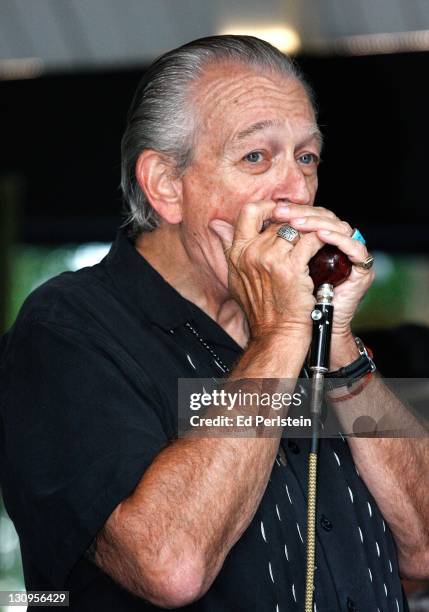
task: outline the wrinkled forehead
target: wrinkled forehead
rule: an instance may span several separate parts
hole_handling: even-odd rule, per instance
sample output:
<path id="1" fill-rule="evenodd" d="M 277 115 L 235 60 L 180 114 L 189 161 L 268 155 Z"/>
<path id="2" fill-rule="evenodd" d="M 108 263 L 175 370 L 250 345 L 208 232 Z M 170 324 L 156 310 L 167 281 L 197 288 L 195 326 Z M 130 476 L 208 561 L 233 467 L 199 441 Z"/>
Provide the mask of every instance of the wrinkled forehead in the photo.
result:
<path id="1" fill-rule="evenodd" d="M 311 102 L 303 85 L 294 76 L 282 75 L 276 72 L 229 63 L 212 65 L 208 67 L 202 77 L 194 85 L 191 92 L 193 107 L 197 115 L 197 144 L 205 142 L 214 146 L 225 146 L 243 138 L 247 132 L 252 133 L 252 126 L 260 124 L 279 130 L 292 130 L 302 132 L 302 136 L 318 131 L 314 112 Z"/>

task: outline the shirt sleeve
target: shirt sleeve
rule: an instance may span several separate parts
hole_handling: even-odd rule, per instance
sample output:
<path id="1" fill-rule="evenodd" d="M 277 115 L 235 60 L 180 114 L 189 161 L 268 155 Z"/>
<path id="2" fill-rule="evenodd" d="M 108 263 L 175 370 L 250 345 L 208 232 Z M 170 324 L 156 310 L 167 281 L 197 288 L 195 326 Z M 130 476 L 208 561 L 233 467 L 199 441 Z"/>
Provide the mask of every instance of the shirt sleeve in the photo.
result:
<path id="1" fill-rule="evenodd" d="M 168 441 L 159 399 L 156 390 L 139 366 L 120 347 L 115 350 L 102 338 L 90 337 L 79 330 L 48 323 L 36 322 L 30 324 L 14 343 L 14 350 L 5 369 L 7 382 L 1 408 L 5 443 L 2 472 L 5 501 L 23 544 L 31 557 L 31 561 L 55 588 L 63 588 L 71 570 L 117 505 L 132 493 L 146 469 Z"/>

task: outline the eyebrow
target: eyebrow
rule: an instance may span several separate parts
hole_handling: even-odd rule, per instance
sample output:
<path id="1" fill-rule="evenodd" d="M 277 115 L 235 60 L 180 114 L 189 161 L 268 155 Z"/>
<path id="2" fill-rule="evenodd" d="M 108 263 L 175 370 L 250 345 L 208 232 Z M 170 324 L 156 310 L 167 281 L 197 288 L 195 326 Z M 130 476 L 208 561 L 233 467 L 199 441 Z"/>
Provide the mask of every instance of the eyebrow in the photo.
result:
<path id="1" fill-rule="evenodd" d="M 319 147 L 319 151 L 321 152 L 323 147 L 324 142 L 322 133 L 317 125 L 314 125 L 311 129 L 309 134 L 307 138 L 304 139 L 300 144 L 300 146 L 307 144 L 310 140 L 315 139 Z"/>
<path id="2" fill-rule="evenodd" d="M 256 133 L 263 130 L 274 127 L 280 127 L 281 123 L 278 121 L 268 120 L 264 120 L 255 123 L 244 129 L 239 132 L 234 139 L 240 142 L 246 139 Z M 304 138 L 300 146 L 306 144 L 309 140 L 315 139 L 319 146 L 320 150 L 322 150 L 323 144 L 323 136 L 318 126 L 315 124 L 310 127 L 308 136 Z"/>
<path id="3" fill-rule="evenodd" d="M 241 131 L 236 135 L 236 140 L 241 141 L 247 138 L 257 132 L 268 128 L 280 126 L 280 122 L 278 122 L 271 120 L 263 120 L 265 121 L 260 121 L 253 124 Z"/>

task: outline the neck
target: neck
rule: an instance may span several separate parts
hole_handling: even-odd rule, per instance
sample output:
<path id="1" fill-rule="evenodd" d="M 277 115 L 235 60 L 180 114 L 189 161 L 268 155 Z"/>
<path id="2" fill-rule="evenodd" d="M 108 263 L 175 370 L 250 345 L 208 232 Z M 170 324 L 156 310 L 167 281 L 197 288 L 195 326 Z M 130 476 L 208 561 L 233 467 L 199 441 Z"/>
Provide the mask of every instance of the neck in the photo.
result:
<path id="1" fill-rule="evenodd" d="M 248 340 L 248 327 L 246 318 L 240 307 L 218 279 L 213 282 L 214 275 L 211 270 L 192 259 L 184 247 L 180 237 L 178 226 L 166 224 L 150 232 L 140 234 L 136 240 L 135 247 L 140 254 L 158 271 L 165 280 L 179 292 L 182 296 L 196 305 L 219 324 L 240 346 L 244 347 Z"/>

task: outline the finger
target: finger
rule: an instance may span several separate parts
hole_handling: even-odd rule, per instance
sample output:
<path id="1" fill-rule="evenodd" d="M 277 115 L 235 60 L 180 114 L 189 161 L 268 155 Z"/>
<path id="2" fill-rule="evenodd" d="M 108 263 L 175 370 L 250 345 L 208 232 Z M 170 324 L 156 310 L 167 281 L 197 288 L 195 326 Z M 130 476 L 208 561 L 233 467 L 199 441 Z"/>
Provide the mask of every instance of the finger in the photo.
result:
<path id="1" fill-rule="evenodd" d="M 290 257 L 299 270 L 306 267 L 313 256 L 324 246 L 324 242 L 318 237 L 317 233 L 309 233 L 302 236 L 290 253 Z"/>
<path id="2" fill-rule="evenodd" d="M 297 243 L 300 238 L 300 233 L 288 223 L 271 222 L 265 229 L 260 238 L 261 243 L 265 242 L 272 243 L 276 243 L 278 238 L 283 242 L 292 246 Z M 282 228 L 288 226 L 291 230 L 291 234 L 297 234 L 296 239 L 290 239 L 279 233 Z"/>
<path id="3" fill-rule="evenodd" d="M 315 216 L 306 216 L 293 218 L 289 220 L 290 225 L 299 231 L 306 232 L 313 232 L 321 230 L 328 230 L 337 232 L 349 237 L 351 237 L 353 231 L 351 227 L 347 222 L 332 218 Z"/>
<path id="4" fill-rule="evenodd" d="M 347 255 L 351 262 L 355 264 L 364 261 L 369 255 L 367 248 L 360 241 L 353 239 L 338 232 L 327 230 L 321 230 L 316 233 L 323 242 L 337 246 L 341 251 Z M 354 268 L 367 275 L 368 271 L 361 268 Z"/>
<path id="5" fill-rule="evenodd" d="M 300 234 L 297 240 L 291 241 L 278 235 L 277 233 L 282 224 L 276 223 L 268 227 L 261 236 L 260 240 L 261 244 L 266 243 L 271 248 L 275 247 L 276 251 L 281 252 L 281 256 L 285 256 L 301 242 L 305 236 L 309 236 L 311 234 L 302 235 Z M 312 238 L 308 239 L 308 237 L 304 242 L 304 247 L 301 247 L 298 251 L 297 262 L 304 262 L 303 266 L 307 265 L 308 261 L 306 253 L 311 253 L 310 258 L 325 244 L 318 238 L 316 233 L 312 232 Z M 302 259 L 300 254 L 302 250 Z"/>
<path id="6" fill-rule="evenodd" d="M 273 211 L 276 205 L 275 202 L 269 201 L 264 201 L 256 203 L 246 203 L 241 209 L 236 224 L 234 237 L 236 241 L 242 241 L 246 242 L 252 240 L 260 233 L 265 221 L 271 219 Z"/>
<path id="7" fill-rule="evenodd" d="M 209 222 L 209 228 L 216 233 L 220 240 L 225 253 L 226 254 L 230 251 L 234 238 L 234 229 L 233 225 L 223 220 L 215 219 Z"/>
<path id="8" fill-rule="evenodd" d="M 277 204 L 276 208 L 273 211 L 273 215 L 275 219 L 280 221 L 286 218 L 288 220 L 298 217 L 312 216 L 316 214 L 319 216 L 329 218 L 337 218 L 333 212 L 323 207 L 298 204 L 286 204 L 282 202 Z"/>

